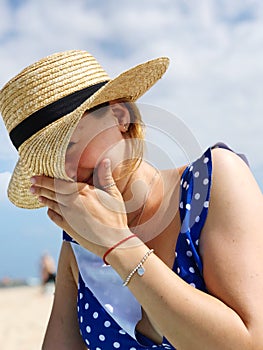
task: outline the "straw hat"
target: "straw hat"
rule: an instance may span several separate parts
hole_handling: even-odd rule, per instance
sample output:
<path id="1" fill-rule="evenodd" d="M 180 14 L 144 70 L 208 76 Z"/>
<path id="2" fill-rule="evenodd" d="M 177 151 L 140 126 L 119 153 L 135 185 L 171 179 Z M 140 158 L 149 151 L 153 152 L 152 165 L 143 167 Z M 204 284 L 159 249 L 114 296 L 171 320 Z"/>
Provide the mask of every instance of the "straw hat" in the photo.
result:
<path id="1" fill-rule="evenodd" d="M 51 177 L 70 180 L 65 171 L 65 155 L 70 138 L 77 124 L 85 111 L 93 107 L 108 101 L 123 98 L 135 101 L 160 79 L 168 67 L 169 61 L 167 57 L 158 58 L 137 66 L 123 73 L 114 79 L 110 79 L 107 74 L 92 55 L 85 51 L 73 50 L 51 55 L 29 66 L 7 83 L 0 92 L 0 110 L 11 139 L 19 154 L 19 158 L 8 187 L 8 196 L 12 203 L 19 207 L 32 209 L 42 207 L 36 197 L 29 194 L 30 178 L 34 175 L 42 174 Z"/>

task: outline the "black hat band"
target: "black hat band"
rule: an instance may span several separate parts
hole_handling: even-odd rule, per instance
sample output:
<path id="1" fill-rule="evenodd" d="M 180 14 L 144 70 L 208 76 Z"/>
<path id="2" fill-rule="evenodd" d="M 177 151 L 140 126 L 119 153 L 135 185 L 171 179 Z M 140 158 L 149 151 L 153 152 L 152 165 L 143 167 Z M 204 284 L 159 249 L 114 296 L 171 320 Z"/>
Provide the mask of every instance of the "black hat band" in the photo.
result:
<path id="1" fill-rule="evenodd" d="M 10 138 L 17 151 L 20 146 L 24 142 L 40 130 L 47 126 L 53 122 L 70 113 L 78 107 L 109 81 L 105 81 L 88 87 L 70 94 L 48 105 L 37 111 L 32 114 L 11 130 L 10 134 Z"/>

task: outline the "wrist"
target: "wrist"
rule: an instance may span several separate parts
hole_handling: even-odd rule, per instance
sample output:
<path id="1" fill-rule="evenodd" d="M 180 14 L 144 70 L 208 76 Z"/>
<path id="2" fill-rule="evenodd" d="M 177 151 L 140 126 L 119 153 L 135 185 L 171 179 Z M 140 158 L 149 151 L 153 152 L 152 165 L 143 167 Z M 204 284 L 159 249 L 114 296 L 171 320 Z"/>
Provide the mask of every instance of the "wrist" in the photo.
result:
<path id="1" fill-rule="evenodd" d="M 113 245 L 113 246 L 106 250 L 106 251 L 103 256 L 103 260 L 106 265 L 110 265 L 109 264 L 106 259 L 109 254 L 115 249 L 120 248 L 122 246 L 124 248 L 125 243 L 129 240 L 136 237 L 136 234 L 131 234 L 124 238 L 119 241 Z"/>
<path id="2" fill-rule="evenodd" d="M 127 276 L 134 268 L 138 264 L 142 258 L 149 250 L 149 249 L 138 237 L 134 237 L 129 240 L 119 247 L 110 252 L 107 257 L 107 262 L 113 267 L 123 280 L 125 280 Z"/>

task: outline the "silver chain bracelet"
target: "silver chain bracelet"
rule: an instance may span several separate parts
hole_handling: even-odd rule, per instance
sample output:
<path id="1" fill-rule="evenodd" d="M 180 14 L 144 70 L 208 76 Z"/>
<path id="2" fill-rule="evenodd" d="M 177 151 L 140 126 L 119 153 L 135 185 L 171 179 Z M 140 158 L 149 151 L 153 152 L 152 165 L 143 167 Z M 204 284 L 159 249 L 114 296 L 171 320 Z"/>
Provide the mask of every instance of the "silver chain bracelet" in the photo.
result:
<path id="1" fill-rule="evenodd" d="M 122 285 L 123 285 L 123 287 L 127 286 L 134 274 L 137 272 L 137 273 L 139 276 L 143 276 L 145 272 L 145 270 L 143 266 L 144 263 L 150 255 L 150 254 L 154 252 L 154 249 L 152 249 L 146 252 L 146 253 L 137 265 L 130 273 L 125 280 Z"/>

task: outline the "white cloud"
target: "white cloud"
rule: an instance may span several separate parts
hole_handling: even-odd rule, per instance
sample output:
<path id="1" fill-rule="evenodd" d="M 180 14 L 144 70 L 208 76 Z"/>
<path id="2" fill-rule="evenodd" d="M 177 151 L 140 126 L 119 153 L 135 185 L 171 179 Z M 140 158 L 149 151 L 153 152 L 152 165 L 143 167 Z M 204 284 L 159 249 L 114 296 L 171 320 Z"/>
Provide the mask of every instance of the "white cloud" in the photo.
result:
<path id="1" fill-rule="evenodd" d="M 171 58 L 171 66 L 165 78 L 140 101 L 156 104 L 176 114 L 186 122 L 201 143 L 206 146 L 218 140 L 225 140 L 235 148 L 240 149 L 247 153 L 254 166 L 262 165 L 262 158 L 257 150 L 263 147 L 261 132 L 263 125 L 262 113 L 263 103 L 261 96 L 263 72 L 263 32 L 262 28 L 263 4 L 260 0 L 231 0 L 200 0 L 197 6 L 195 1 L 171 0 L 159 0 L 134 2 L 116 0 L 104 2 L 81 0 L 47 0 L 43 2 L 37 2 L 33 0 L 21 1 L 19 7 L 15 8 L 10 7 L 10 1 L 1 2 L 0 12 L 5 14 L 0 25 L 0 36 L 2 51 L 0 62 L 2 69 L 0 77 L 1 85 L 25 66 L 42 57 L 56 51 L 74 48 L 86 49 L 92 52 L 109 72 L 113 76 L 138 63 L 164 54 Z M 7 141 L 1 137 L 0 144 L 0 157 L 14 157 L 13 147 L 6 147 Z M 0 136 L 4 133 L 0 124 Z"/>

